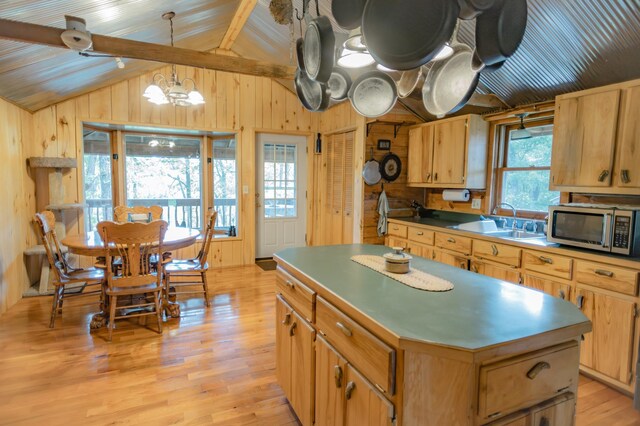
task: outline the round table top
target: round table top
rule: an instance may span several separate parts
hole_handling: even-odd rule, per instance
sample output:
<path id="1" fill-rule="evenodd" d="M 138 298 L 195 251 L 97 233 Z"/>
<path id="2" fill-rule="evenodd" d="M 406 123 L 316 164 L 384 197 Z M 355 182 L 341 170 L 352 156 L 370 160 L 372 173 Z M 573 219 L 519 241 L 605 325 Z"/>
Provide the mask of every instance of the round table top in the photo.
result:
<path id="1" fill-rule="evenodd" d="M 93 231 L 88 233 L 76 235 L 71 235 L 67 236 L 61 240 L 61 244 L 68 247 L 69 252 L 79 254 L 91 256 L 99 256 L 103 254 L 104 250 L 104 244 L 98 232 Z M 200 231 L 193 229 L 177 227 L 169 227 L 166 232 L 163 244 L 163 250 L 174 250 L 187 247 L 193 244 L 200 235 Z"/>

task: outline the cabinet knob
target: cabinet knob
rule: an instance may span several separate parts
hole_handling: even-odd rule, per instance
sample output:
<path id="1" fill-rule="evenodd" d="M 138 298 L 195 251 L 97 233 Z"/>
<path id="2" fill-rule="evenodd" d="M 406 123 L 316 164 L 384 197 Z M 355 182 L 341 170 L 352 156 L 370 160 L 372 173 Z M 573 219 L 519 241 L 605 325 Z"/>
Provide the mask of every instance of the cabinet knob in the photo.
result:
<path id="1" fill-rule="evenodd" d="M 418 232 L 417 233 L 418 236 L 422 236 L 425 234 L 421 231 L 420 231 Z"/>
<path id="2" fill-rule="evenodd" d="M 295 334 L 295 330 L 297 327 L 297 323 L 295 322 L 293 322 L 290 327 L 289 331 L 289 335 L 292 336 L 296 335 Z"/>
<path id="3" fill-rule="evenodd" d="M 352 394 L 356 387 L 356 385 L 353 381 L 349 381 L 346 386 L 345 393 L 346 400 L 350 400 Z"/>
<path id="4" fill-rule="evenodd" d="M 435 181 L 438 181 L 438 173 L 435 173 L 434 178 Z"/>
<path id="5" fill-rule="evenodd" d="M 347 337 L 351 337 L 352 335 L 352 331 L 346 326 L 340 322 L 337 322 L 336 325 Z"/>
<path id="6" fill-rule="evenodd" d="M 285 316 L 284 320 L 281 323 L 284 325 L 289 325 L 291 320 L 291 314 L 289 313 L 288 312 Z"/>
<path id="7" fill-rule="evenodd" d="M 340 388 L 341 386 L 343 375 L 342 369 L 339 365 L 335 365 L 334 368 L 334 372 L 335 384 L 336 388 Z"/>
<path id="8" fill-rule="evenodd" d="M 621 179 L 624 184 L 629 183 L 631 180 L 629 176 L 629 170 L 625 169 L 622 169 L 621 172 Z"/>
<path id="9" fill-rule="evenodd" d="M 609 170 L 602 170 L 602 171 L 598 177 L 598 182 L 604 182 L 605 180 L 609 175 Z"/>
<path id="10" fill-rule="evenodd" d="M 437 252 L 433 251 L 431 256 L 434 261 L 436 258 L 436 253 Z"/>
<path id="11" fill-rule="evenodd" d="M 431 177 L 431 173 L 427 173 L 426 176 L 426 180 L 428 181 Z"/>
<path id="12" fill-rule="evenodd" d="M 539 362 L 526 373 L 527 377 L 532 380 L 536 378 L 536 377 L 542 370 L 546 369 L 550 369 L 551 367 L 549 363 L 544 361 L 540 361 L 542 362 Z"/>
<path id="13" fill-rule="evenodd" d="M 292 282 L 288 280 L 286 282 L 286 286 L 292 290 L 295 290 L 295 284 Z"/>

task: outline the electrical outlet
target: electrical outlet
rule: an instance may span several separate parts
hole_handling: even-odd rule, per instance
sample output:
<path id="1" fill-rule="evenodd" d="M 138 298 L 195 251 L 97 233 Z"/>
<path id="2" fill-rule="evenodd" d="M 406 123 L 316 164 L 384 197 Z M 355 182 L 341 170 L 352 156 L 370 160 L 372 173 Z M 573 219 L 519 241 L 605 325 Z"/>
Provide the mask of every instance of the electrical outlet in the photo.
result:
<path id="1" fill-rule="evenodd" d="M 474 198 L 472 199 L 471 208 L 474 209 L 481 209 L 481 199 L 479 198 Z"/>
<path id="2" fill-rule="evenodd" d="M 249 193 L 249 186 L 247 185 L 243 185 L 243 194 L 245 195 Z"/>

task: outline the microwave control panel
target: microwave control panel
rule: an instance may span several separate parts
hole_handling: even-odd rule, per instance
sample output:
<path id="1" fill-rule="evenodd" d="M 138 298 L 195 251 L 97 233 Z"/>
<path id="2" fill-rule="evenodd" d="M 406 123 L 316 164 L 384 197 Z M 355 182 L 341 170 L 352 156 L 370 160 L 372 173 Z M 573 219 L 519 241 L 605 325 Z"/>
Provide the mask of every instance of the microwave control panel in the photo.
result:
<path id="1" fill-rule="evenodd" d="M 629 240 L 631 225 L 631 217 L 626 216 L 616 216 L 614 226 L 613 247 L 620 248 L 625 248 L 625 249 L 629 247 Z"/>

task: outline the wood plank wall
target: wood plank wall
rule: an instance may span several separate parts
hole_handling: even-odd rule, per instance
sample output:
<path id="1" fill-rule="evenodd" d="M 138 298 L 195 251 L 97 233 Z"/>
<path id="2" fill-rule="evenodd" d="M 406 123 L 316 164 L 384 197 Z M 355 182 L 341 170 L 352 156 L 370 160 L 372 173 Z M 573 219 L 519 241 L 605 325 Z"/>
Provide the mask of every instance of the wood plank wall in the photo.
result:
<path id="1" fill-rule="evenodd" d="M 23 283 L 28 282 L 26 265 L 23 253 L 28 246 L 30 237 L 29 222 L 26 218 L 32 214 L 28 207 L 32 201 L 33 193 L 30 189 L 23 149 L 25 142 L 32 139 L 33 121 L 32 114 L 5 101 L 0 99 L 0 165 L 0 198 L 2 205 L 0 212 L 0 314 L 4 312 L 21 298 L 23 290 Z"/>

